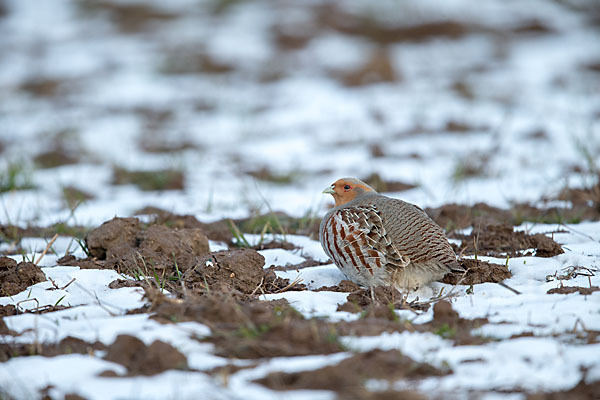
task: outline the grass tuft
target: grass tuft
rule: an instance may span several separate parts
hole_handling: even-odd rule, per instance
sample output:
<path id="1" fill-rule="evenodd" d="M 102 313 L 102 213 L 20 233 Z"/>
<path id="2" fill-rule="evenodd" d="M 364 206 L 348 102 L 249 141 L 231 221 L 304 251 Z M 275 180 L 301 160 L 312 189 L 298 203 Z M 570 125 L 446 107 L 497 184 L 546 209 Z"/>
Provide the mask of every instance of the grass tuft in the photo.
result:
<path id="1" fill-rule="evenodd" d="M 146 191 L 151 191 L 155 190 L 159 191 L 166 190 L 180 190 L 184 189 L 185 177 L 183 171 L 174 169 L 155 170 L 145 171 L 130 171 L 116 166 L 113 170 L 113 184 L 118 185 L 131 184 L 135 185 L 140 189 Z"/>
<path id="2" fill-rule="evenodd" d="M 31 180 L 31 171 L 21 162 L 11 162 L 2 170 L 0 170 L 0 193 L 19 190 L 26 190 L 35 188 Z"/>

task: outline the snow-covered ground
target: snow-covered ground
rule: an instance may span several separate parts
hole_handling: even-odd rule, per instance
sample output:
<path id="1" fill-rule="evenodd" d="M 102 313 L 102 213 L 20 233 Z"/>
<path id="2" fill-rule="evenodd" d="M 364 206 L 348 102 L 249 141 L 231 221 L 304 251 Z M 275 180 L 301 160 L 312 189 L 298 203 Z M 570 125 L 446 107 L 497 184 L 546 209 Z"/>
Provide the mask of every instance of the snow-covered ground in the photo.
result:
<path id="1" fill-rule="evenodd" d="M 447 376 L 426 379 L 417 383 L 397 382 L 396 389 L 409 387 L 431 394 L 462 397 L 471 391 L 548 391 L 570 389 L 582 379 L 582 368 L 586 369 L 586 380 L 591 383 L 600 379 L 600 343 L 588 344 L 577 337 L 586 330 L 600 331 L 600 291 L 587 296 L 579 294 L 545 294 L 548 290 L 562 285 L 557 281 L 547 282 L 546 277 L 574 265 L 587 265 L 591 270 L 600 268 L 600 223 L 577 224 L 577 231 L 559 234 L 557 240 L 567 248 L 582 247 L 550 259 L 519 257 L 509 260 L 509 267 L 513 276 L 504 282 L 522 294 L 516 294 L 494 283 L 475 284 L 470 295 L 466 287 L 437 283 L 415 294 L 423 297 L 438 289 L 454 290 L 453 307 L 463 318 L 487 318 L 489 322 L 472 332 L 494 340 L 482 345 L 456 346 L 450 341 L 432 333 L 403 332 L 364 337 L 343 337 L 342 342 L 350 350 L 357 351 L 398 349 L 411 358 L 438 366 L 450 366 L 454 372 Z M 63 290 L 49 290 L 55 286 L 49 281 L 40 283 L 15 296 L 0 298 L 0 304 L 14 304 L 30 298 L 38 301 L 20 303 L 23 308 L 59 303 L 75 307 L 46 314 L 26 314 L 3 318 L 9 328 L 22 334 L 16 337 L 4 336 L 5 343 L 56 343 L 68 336 L 110 345 L 119 334 L 135 335 L 148 345 L 158 339 L 171 344 L 187 356 L 189 365 L 196 372 L 169 371 L 150 378 L 109 378 L 96 376 L 107 369 L 123 374 L 123 366 L 102 360 L 102 351 L 91 355 L 63 355 L 51 358 L 36 356 L 13 358 L 0 365 L 0 387 L 12 396 L 28 399 L 47 385 L 53 385 L 51 393 L 57 398 L 66 393 L 77 393 L 87 398 L 120 398 L 129 394 L 137 398 L 195 398 L 199 392 L 210 391 L 217 398 L 314 398 L 314 392 L 277 393 L 250 382 L 274 371 L 294 372 L 336 364 L 349 354 L 276 358 L 266 359 L 254 368 L 241 370 L 230 377 L 228 386 L 202 372 L 232 361 L 212 354 L 212 345 L 198 342 L 196 338 L 210 334 L 209 328 L 195 321 L 165 325 L 148 318 L 148 314 L 125 315 L 126 310 L 144 305 L 142 288 L 108 289 L 108 282 L 121 277 L 116 272 L 102 270 L 84 270 L 66 267 L 45 267 L 43 272 L 61 288 L 75 278 L 75 282 Z M 325 317 L 333 321 L 357 319 L 359 315 L 336 310 L 337 305 L 345 302 L 347 293 L 303 291 L 266 295 L 264 301 L 283 297 L 307 317 Z M 333 264 L 278 273 L 281 277 L 299 278 L 314 288 L 336 284 L 344 278 Z M 265 258 L 280 265 L 295 264 L 303 258 L 291 251 L 261 250 Z M 563 283 L 569 286 L 600 286 L 598 273 L 591 277 L 579 276 Z M 432 309 L 417 316 L 411 311 L 396 311 L 400 317 L 418 324 L 431 321 Z M 307 242 L 290 235 L 287 240 L 298 244 Z M 535 336 L 510 337 L 530 332 Z M 43 264 L 54 264 L 51 256 Z M 318 243 L 313 242 L 311 248 L 319 249 Z M 505 260 L 488 258 L 500 264 Z"/>
<path id="2" fill-rule="evenodd" d="M 0 0 L 0 158 L 0 178 L 10 164 L 22 167 L 21 179 L 35 188 L 0 193 L 0 224 L 47 226 L 56 223 L 94 227 L 115 216 L 128 216 L 148 205 L 207 221 L 248 216 L 251 212 L 282 211 L 297 217 L 323 214 L 328 200 L 320 192 L 339 177 L 379 174 L 382 178 L 417 185 L 413 190 L 390 194 L 425 207 L 482 202 L 499 207 L 556 197 L 562 188 L 595 184 L 594 168 L 600 164 L 600 40 L 595 1 L 452 1 L 324 1 L 292 2 L 196 0 L 158 1 L 118 0 L 95 2 Z M 414 382 L 397 381 L 396 389 L 413 388 L 425 394 L 439 393 L 460 398 L 479 391 L 490 398 L 524 398 L 528 392 L 570 389 L 585 375 L 586 382 L 600 381 L 600 343 L 584 344 L 578 337 L 583 330 L 600 331 L 600 293 L 545 294 L 562 283 L 545 278 L 572 266 L 600 269 L 600 222 L 585 222 L 575 225 L 521 225 L 531 232 L 567 231 L 553 234 L 566 253 L 552 258 L 519 257 L 508 260 L 513 276 L 505 282 L 521 295 L 491 282 L 473 286 L 473 293 L 458 285 L 452 305 L 462 318 L 487 318 L 489 322 L 474 332 L 496 340 L 477 346 L 458 346 L 432 333 L 401 333 L 342 338 L 349 350 L 398 349 L 416 360 L 453 368 L 451 375 Z M 17 357 L 0 364 L 0 394 L 22 399 L 35 397 L 49 384 L 52 398 L 75 392 L 87 398 L 198 398 L 198 393 L 211 393 L 212 398 L 334 398 L 332 391 L 275 392 L 250 381 L 274 371 L 302 371 L 337 363 L 351 353 L 269 359 L 230 375 L 227 384 L 202 372 L 230 362 L 212 353 L 212 346 L 192 338 L 209 334 L 211 329 L 195 321 L 163 326 L 143 314 L 125 315 L 125 311 L 144 305 L 141 288 L 108 289 L 107 284 L 120 276 L 115 272 L 55 266 L 58 256 L 47 254 L 42 261 L 44 273 L 61 287 L 76 279 L 62 291 L 47 280 L 0 302 L 25 307 L 60 304 L 76 307 L 39 315 L 27 314 L 3 318 L 9 328 L 23 334 L 2 337 L 1 342 L 56 342 L 67 336 L 111 344 L 119 333 L 134 334 L 148 344 L 159 338 L 184 352 L 193 371 L 168 371 L 153 377 L 110 378 L 96 376 L 107 369 L 121 373 L 124 367 L 101 359 L 103 354 Z M 336 309 L 348 293 L 302 291 L 266 295 L 264 301 L 283 297 L 306 316 L 341 321 L 359 317 Z M 114 167 L 136 170 L 176 169 L 186 176 L 182 190 L 142 191 L 133 185 L 113 185 Z M 318 243 L 306 237 L 287 235 L 301 250 L 262 250 L 267 265 L 299 264 L 305 258 L 327 260 Z M 299 278 L 311 289 L 338 284 L 343 277 L 333 264 L 301 269 Z M 42 169 L 34 157 L 55 149 L 76 158 L 75 163 Z M 89 193 L 93 197 L 71 210 L 62 196 L 66 186 Z M 600 286 L 599 272 L 589 278 L 581 275 L 563 283 L 568 286 Z M 33 237 L 20 243 L 27 252 L 40 254 L 47 241 Z M 377 82 L 357 85 L 347 84 L 371 61 L 390 67 L 369 67 L 364 79 Z M 69 248 L 83 255 L 69 237 L 60 237 L 53 248 L 60 256 Z M 400 317 L 426 324 L 432 317 L 432 310 L 416 316 L 408 311 L 397 311 Z M 448 285 L 437 283 L 416 294 L 425 299 Z M 146 17 L 135 19 L 127 10 L 146 7 Z M 277 271 L 277 275 L 294 280 L 297 271 Z M 255 179 L 261 168 L 275 176 L 267 179 Z M 435 26 L 428 35 L 410 27 Z M 386 390 L 385 383 L 372 382 L 372 390 Z M 147 151 L 151 146 L 171 148 L 167 151 Z M 530 332 L 535 336 L 510 337 Z M 2 252 L 11 247 L 0 242 Z"/>

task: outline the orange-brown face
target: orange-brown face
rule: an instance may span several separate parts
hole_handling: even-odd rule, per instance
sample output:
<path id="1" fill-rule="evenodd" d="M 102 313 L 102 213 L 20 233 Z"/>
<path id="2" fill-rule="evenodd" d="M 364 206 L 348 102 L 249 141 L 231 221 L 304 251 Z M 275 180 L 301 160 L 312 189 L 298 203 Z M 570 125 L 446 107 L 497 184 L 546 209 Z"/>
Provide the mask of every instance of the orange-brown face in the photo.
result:
<path id="1" fill-rule="evenodd" d="M 323 193 L 330 193 L 333 197 L 335 202 L 335 206 L 338 206 L 347 203 L 355 198 L 359 195 L 366 192 L 374 192 L 374 189 L 365 183 L 355 178 L 343 178 L 338 180 L 329 187 L 324 190 Z"/>

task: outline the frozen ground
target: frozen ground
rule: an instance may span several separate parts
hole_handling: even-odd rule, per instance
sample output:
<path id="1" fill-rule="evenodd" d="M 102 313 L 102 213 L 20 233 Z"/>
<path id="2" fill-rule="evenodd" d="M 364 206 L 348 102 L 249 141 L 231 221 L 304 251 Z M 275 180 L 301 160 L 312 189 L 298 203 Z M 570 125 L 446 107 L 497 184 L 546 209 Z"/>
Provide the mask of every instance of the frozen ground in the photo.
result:
<path id="1" fill-rule="evenodd" d="M 415 360 L 453 369 L 452 375 L 415 382 L 397 381 L 396 387 L 414 389 L 446 398 L 489 393 L 498 399 L 500 390 L 509 398 L 521 398 L 524 392 L 567 390 L 580 382 L 584 368 L 587 382 L 600 380 L 600 343 L 587 344 L 581 333 L 600 330 L 600 291 L 586 296 L 578 294 L 546 294 L 547 290 L 561 286 L 561 281 L 547 281 L 546 277 L 574 265 L 586 265 L 596 270 L 600 264 L 600 223 L 586 223 L 577 226 L 578 233 L 570 232 L 557 235 L 557 241 L 572 250 L 551 259 L 524 257 L 510 259 L 509 267 L 514 276 L 504 282 L 520 292 L 520 296 L 494 283 L 475 285 L 470 295 L 463 285 L 454 286 L 438 283 L 413 295 L 427 296 L 443 287 L 454 292 L 453 306 L 463 318 L 487 318 L 488 322 L 473 333 L 493 339 L 488 344 L 457 346 L 451 341 L 429 332 L 384 333 L 379 336 L 344 337 L 342 341 L 351 351 L 365 351 L 376 348 L 385 350 L 398 349 Z M 126 310 L 141 306 L 143 291 L 139 288 L 108 289 L 108 282 L 121 277 L 116 272 L 102 270 L 81 270 L 77 267 L 45 267 L 43 272 L 61 288 L 75 278 L 75 282 L 63 290 L 49 290 L 55 286 L 49 281 L 37 284 L 16 296 L 0 298 L 0 304 L 14 304 L 30 298 L 38 301 L 20 303 L 24 309 L 60 302 L 73 308 L 44 314 L 26 314 L 4 318 L 9 328 L 22 334 L 16 337 L 4 336 L 4 343 L 56 343 L 69 336 L 92 342 L 97 340 L 109 346 L 119 334 L 136 335 L 147 344 L 159 339 L 171 344 L 185 354 L 193 371 L 169 371 L 153 377 L 117 378 L 97 377 L 98 373 L 108 370 L 123 373 L 123 366 L 102 360 L 103 351 L 88 355 L 63 355 L 51 358 L 40 356 L 18 357 L 0 364 L 0 385 L 6 393 L 17 398 L 29 398 L 46 386 L 52 385 L 51 395 L 56 399 L 67 393 L 77 393 L 87 398 L 196 398 L 199 392 L 210 391 L 217 398 L 316 398 L 313 392 L 277 393 L 250 382 L 274 371 L 295 372 L 337 363 L 349 354 L 266 359 L 255 367 L 232 374 L 226 384 L 202 372 L 233 361 L 212 354 L 212 345 L 199 343 L 195 338 L 210 334 L 210 328 L 194 322 L 164 325 L 149 319 L 147 314 L 125 315 Z M 336 310 L 338 304 L 344 303 L 347 293 L 301 291 L 267 295 L 264 299 L 286 298 L 293 306 L 307 317 L 329 318 L 333 321 L 357 319 L 358 315 Z M 300 277 L 313 288 L 337 284 L 344 277 L 332 264 L 301 269 Z M 300 257 L 292 251 L 275 249 L 261 251 L 267 260 L 282 265 L 297 263 Z M 579 276 L 563 283 L 570 286 L 600 286 L 600 277 Z M 431 310 L 416 316 L 412 311 L 397 311 L 400 317 L 418 324 L 431 321 Z M 391 383 L 373 383 L 373 390 L 385 390 Z M 53 265 L 56 261 L 50 255 L 42 264 Z M 278 272 L 283 276 L 297 277 L 295 272 Z M 325 255 L 316 251 L 314 255 L 324 260 Z M 309 248 L 319 249 L 315 241 Z M 322 393 L 323 398 L 331 398 L 330 394 Z M 287 239 L 294 243 L 297 239 L 292 236 Z"/>
<path id="2" fill-rule="evenodd" d="M 0 148 L 0 183 L 4 186 L 9 166 L 19 165 L 12 189 L 25 185 L 33 188 L 1 192 L 0 225 L 47 226 L 58 223 L 94 227 L 115 216 L 129 216 L 147 205 L 194 216 L 204 222 L 274 210 L 298 217 L 324 214 L 327 202 L 320 191 L 339 177 L 378 174 L 385 180 L 409 183 L 417 187 L 392 195 L 425 207 L 483 202 L 503 209 L 524 201 L 542 207 L 557 203 L 561 189 L 594 185 L 600 156 L 600 12 L 595 1 L 484 1 L 474 6 L 470 1 L 324 1 L 294 2 L 186 0 L 164 2 L 128 0 L 43 2 L 2 0 L 0 6 Z M 456 287 L 452 305 L 462 318 L 488 318 L 488 322 L 473 333 L 494 339 L 482 345 L 459 345 L 432 333 L 407 332 L 342 338 L 349 351 L 338 354 L 266 359 L 223 380 L 202 372 L 237 361 L 214 356 L 211 345 L 192 339 L 210 334 L 210 328 L 194 321 L 163 326 L 143 314 L 125 315 L 125 311 L 144 305 L 141 288 L 108 289 L 108 283 L 120 276 L 116 272 L 55 265 L 58 256 L 49 254 L 43 258 L 44 273 L 61 288 L 75 278 L 64 290 L 54 290 L 51 281 L 36 284 L 16 296 L 0 298 L 0 304 L 20 304 L 24 309 L 59 303 L 75 307 L 55 312 L 4 317 L 7 326 L 21 335 L 1 337 L 4 343 L 55 343 L 68 336 L 111 344 L 120 333 L 135 334 L 148 345 L 159 338 L 186 354 L 191 371 L 168 371 L 152 377 L 99 377 L 99 371 L 123 372 L 123 366 L 103 360 L 103 354 L 17 357 L 0 364 L 0 396 L 32 398 L 49 385 L 52 399 L 74 392 L 88 398 L 197 398 L 200 392 L 210 392 L 213 398 L 335 398 L 331 391 L 273 391 L 251 381 L 275 371 L 295 372 L 336 364 L 356 351 L 398 349 L 415 360 L 453 369 L 450 375 L 419 380 L 370 381 L 370 390 L 413 389 L 430 397 L 525 398 L 530 393 L 572 389 L 583 377 L 587 383 L 600 382 L 600 343 L 581 339 L 586 331 L 600 331 L 600 293 L 545 294 L 562 283 L 545 278 L 573 266 L 600 269 L 600 222 L 584 222 L 574 225 L 525 224 L 519 229 L 552 234 L 566 252 L 552 258 L 518 257 L 508 260 L 513 277 L 504 282 L 521 294 L 492 283 Z M 266 295 L 264 301 L 284 297 L 303 315 L 337 321 L 357 319 L 358 315 L 336 310 L 348 293 L 311 290 L 337 284 L 343 277 L 332 264 L 301 269 L 300 277 L 310 290 Z M 142 190 L 134 184 L 117 184 L 116 169 L 153 171 L 169 169 L 182 173 L 183 181 L 177 190 Z M 318 243 L 305 236 L 286 236 L 302 250 L 263 249 L 267 265 L 299 264 L 305 257 L 327 261 Z M 47 239 L 30 238 L 20 242 L 28 257 L 45 249 Z M 598 272 L 563 282 L 567 286 L 600 286 Z M 400 317 L 421 325 L 432 319 L 432 309 L 422 314 L 396 310 Z M 65 234 L 53 246 L 57 254 L 82 250 Z M 74 204 L 65 200 L 64 188 L 80 189 L 90 198 Z M 426 298 L 451 285 L 437 283 L 415 295 Z M 16 248 L 3 234 L 0 252 Z M 294 280 L 297 271 L 277 271 L 277 275 Z"/>

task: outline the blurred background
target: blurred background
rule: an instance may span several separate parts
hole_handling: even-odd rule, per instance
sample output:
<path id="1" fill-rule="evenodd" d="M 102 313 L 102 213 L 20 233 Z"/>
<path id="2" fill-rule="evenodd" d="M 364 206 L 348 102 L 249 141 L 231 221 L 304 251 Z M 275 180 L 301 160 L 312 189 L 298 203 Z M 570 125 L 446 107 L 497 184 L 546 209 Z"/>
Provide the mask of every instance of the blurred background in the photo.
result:
<path id="1" fill-rule="evenodd" d="M 336 1 L 184 0 L 158 1 L 124 0 L 40 1 L 2 0 L 0 9 L 0 224 L 98 224 L 117 215 L 126 217 L 147 205 L 208 220 L 279 210 L 297 217 L 322 214 L 329 201 L 320 192 L 340 176 L 364 178 L 381 190 L 428 208 L 453 203 L 470 205 L 480 202 L 505 209 L 524 202 L 539 207 L 570 204 L 567 188 L 579 188 L 587 205 L 594 201 L 592 189 L 597 184 L 600 150 L 600 2 L 593 0 L 529 0 L 440 1 L 420 0 Z"/>

